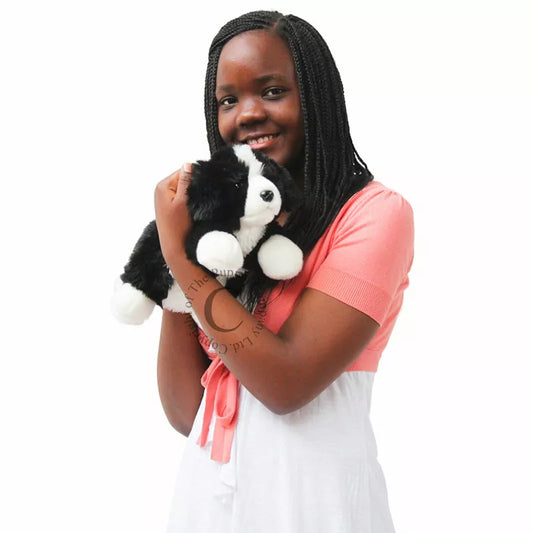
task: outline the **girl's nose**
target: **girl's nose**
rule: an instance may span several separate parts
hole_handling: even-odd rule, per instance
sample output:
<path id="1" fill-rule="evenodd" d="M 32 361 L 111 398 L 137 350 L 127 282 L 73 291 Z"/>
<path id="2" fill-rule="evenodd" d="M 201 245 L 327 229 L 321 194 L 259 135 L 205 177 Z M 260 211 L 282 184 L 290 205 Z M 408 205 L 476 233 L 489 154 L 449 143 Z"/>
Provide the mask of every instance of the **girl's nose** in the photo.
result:
<path id="1" fill-rule="evenodd" d="M 258 122 L 262 122 L 266 119 L 266 115 L 265 110 L 263 104 L 259 98 L 249 98 L 241 103 L 241 107 L 239 115 L 239 125 L 244 126 Z"/>

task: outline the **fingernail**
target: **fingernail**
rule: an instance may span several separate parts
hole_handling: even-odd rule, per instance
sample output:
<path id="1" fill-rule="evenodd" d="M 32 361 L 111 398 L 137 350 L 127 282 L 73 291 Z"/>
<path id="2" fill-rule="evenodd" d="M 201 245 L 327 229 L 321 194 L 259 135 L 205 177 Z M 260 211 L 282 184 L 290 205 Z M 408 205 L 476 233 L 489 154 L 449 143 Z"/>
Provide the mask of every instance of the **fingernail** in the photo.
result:
<path id="1" fill-rule="evenodd" d="M 192 173 L 192 164 L 190 163 L 184 163 L 183 167 L 184 172 L 188 173 Z"/>

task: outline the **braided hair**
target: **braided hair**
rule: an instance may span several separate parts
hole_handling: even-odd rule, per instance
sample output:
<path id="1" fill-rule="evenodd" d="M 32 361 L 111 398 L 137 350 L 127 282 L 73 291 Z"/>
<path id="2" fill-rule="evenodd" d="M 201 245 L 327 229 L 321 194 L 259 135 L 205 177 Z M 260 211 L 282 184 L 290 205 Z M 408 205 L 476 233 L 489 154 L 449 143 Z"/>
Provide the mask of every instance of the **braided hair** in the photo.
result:
<path id="1" fill-rule="evenodd" d="M 336 216 L 349 197 L 373 180 L 373 176 L 355 149 L 350 134 L 342 82 L 329 48 L 317 30 L 307 22 L 293 15 L 284 15 L 275 11 L 253 11 L 232 20 L 223 26 L 213 40 L 210 47 L 205 83 L 204 106 L 208 140 L 211 153 L 225 144 L 219 132 L 218 123 L 218 104 L 215 96 L 217 68 L 222 49 L 227 42 L 237 35 L 251 30 L 263 30 L 272 32 L 280 37 L 288 46 L 293 59 L 298 83 L 304 124 L 305 147 L 304 152 L 304 198 L 302 206 L 290 216 L 284 227 L 284 231 L 305 253 L 310 251 Z M 272 289 L 277 283 L 257 273 L 250 273 L 243 282 L 246 288 L 244 302 L 250 310 L 267 289 Z"/>

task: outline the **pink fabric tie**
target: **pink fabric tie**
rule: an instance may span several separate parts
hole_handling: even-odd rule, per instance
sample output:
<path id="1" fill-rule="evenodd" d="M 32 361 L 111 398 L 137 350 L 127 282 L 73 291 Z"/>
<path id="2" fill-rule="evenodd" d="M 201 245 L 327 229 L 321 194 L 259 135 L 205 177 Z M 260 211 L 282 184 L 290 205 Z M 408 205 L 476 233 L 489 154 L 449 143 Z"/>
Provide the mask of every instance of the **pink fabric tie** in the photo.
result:
<path id="1" fill-rule="evenodd" d="M 211 455 L 211 459 L 224 463 L 229 463 L 231 449 L 238 412 L 238 381 L 225 366 L 219 357 L 215 356 L 210 365 L 201 378 L 201 382 L 206 390 L 206 402 L 201 433 L 197 442 L 202 448 L 206 444 L 213 412 L 215 412 L 215 423 Z"/>

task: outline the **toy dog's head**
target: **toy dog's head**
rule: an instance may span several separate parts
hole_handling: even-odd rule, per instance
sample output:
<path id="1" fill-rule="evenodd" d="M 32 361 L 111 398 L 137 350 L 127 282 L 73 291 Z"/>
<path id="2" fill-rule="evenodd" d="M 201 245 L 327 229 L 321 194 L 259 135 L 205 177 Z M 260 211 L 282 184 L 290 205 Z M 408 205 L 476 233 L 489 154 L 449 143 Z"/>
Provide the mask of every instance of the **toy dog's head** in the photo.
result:
<path id="1" fill-rule="evenodd" d="M 193 175 L 188 190 L 188 208 L 194 222 L 209 221 L 222 223 L 232 231 L 243 227 L 264 226 L 271 222 L 282 210 L 291 211 L 297 206 L 301 198 L 301 194 L 288 171 L 260 152 L 252 149 L 247 145 L 238 145 L 231 147 L 224 147 L 214 153 L 210 160 L 197 162 L 193 166 Z"/>

